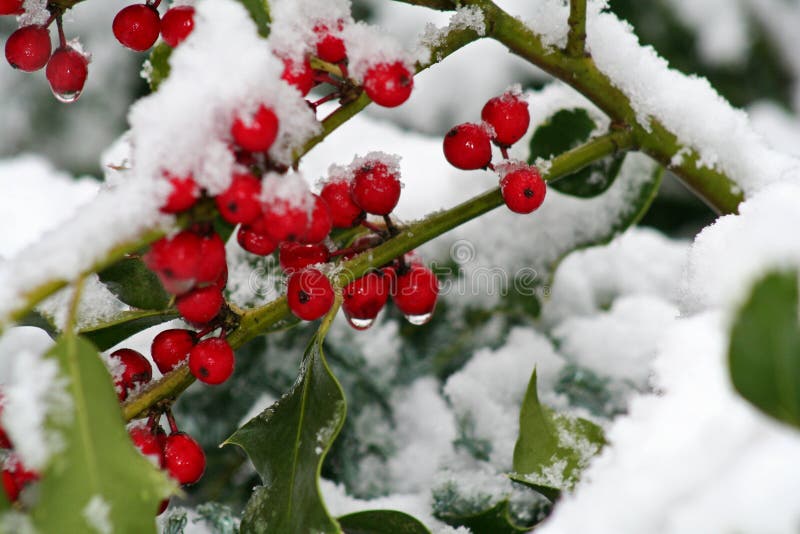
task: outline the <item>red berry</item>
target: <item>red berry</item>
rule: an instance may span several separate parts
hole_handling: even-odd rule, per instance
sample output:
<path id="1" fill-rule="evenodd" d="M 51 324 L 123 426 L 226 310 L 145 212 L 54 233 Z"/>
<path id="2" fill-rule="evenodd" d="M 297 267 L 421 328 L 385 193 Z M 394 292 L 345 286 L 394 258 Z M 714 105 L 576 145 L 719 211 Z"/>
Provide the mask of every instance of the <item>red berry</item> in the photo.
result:
<path id="1" fill-rule="evenodd" d="M 59 47 L 52 55 L 47 63 L 46 76 L 54 95 L 63 102 L 73 102 L 78 99 L 83 89 L 88 73 L 88 60 L 83 54 L 70 47 Z"/>
<path id="2" fill-rule="evenodd" d="M 24 13 L 23 4 L 23 0 L 0 0 L 0 15 L 18 15 Z"/>
<path id="3" fill-rule="evenodd" d="M 201 238 L 200 253 L 197 264 L 195 274 L 195 280 L 200 283 L 215 283 L 226 268 L 226 258 L 225 245 L 220 236 L 214 232 Z"/>
<path id="4" fill-rule="evenodd" d="M 165 13 L 161 20 L 161 26 L 160 30 L 162 38 L 171 47 L 176 47 L 192 32 L 194 24 L 194 7 L 190 6 L 178 6 L 170 9 Z"/>
<path id="5" fill-rule="evenodd" d="M 251 227 L 245 226 L 241 226 L 237 233 L 237 240 L 240 246 L 245 250 L 251 253 L 262 256 L 266 256 L 272 253 L 277 246 L 277 242 L 267 235 L 254 231 Z"/>
<path id="6" fill-rule="evenodd" d="M 438 281 L 434 273 L 429 269 L 421 264 L 416 263 L 410 265 L 406 271 L 398 274 L 392 288 L 392 298 L 398 309 L 406 316 L 410 318 L 424 318 L 425 323 L 435 307 L 439 289 Z"/>
<path id="7" fill-rule="evenodd" d="M 364 77 L 363 88 L 367 95 L 377 104 L 386 107 L 396 107 L 405 102 L 410 96 L 413 86 L 413 77 L 411 73 L 402 62 L 398 61 L 393 63 L 382 63 L 369 68 Z"/>
<path id="8" fill-rule="evenodd" d="M 393 173 L 382 161 L 372 161 L 363 165 L 355 171 L 353 180 L 351 184 L 351 194 L 354 202 L 368 213 L 379 215 L 388 215 L 396 206 L 401 194 L 401 184 L 397 174 Z"/>
<path id="9" fill-rule="evenodd" d="M 299 239 L 300 242 L 308 244 L 322 243 L 332 230 L 332 218 L 329 206 L 326 201 L 317 195 L 313 195 L 314 199 L 314 207 L 311 213 L 309 222 L 305 232 Z"/>
<path id="10" fill-rule="evenodd" d="M 261 215 L 261 203 L 259 198 L 261 194 L 262 186 L 261 181 L 250 173 L 238 173 L 233 175 L 231 185 L 222 193 L 216 197 L 216 204 L 222 217 L 232 224 L 250 224 Z"/>
<path id="11" fill-rule="evenodd" d="M 26 469 L 16 454 L 11 454 L 5 460 L 4 467 L 2 471 L 3 484 L 6 494 L 11 502 L 17 502 L 20 493 L 24 488 L 28 484 L 39 479 L 39 474 L 35 471 Z"/>
<path id="12" fill-rule="evenodd" d="M 306 96 L 314 86 L 314 74 L 308 58 L 305 58 L 301 64 L 297 65 L 291 60 L 287 58 L 283 58 L 284 68 L 281 78 L 289 84 L 297 88 L 303 96 Z"/>
<path id="13" fill-rule="evenodd" d="M 279 248 L 279 262 L 282 268 L 286 273 L 290 273 L 301 270 L 309 266 L 321 263 L 325 263 L 329 260 L 330 256 L 328 249 L 324 245 L 318 244 L 307 245 L 289 242 L 283 242 Z"/>
<path id="14" fill-rule="evenodd" d="M 149 268 L 157 273 L 164 287 L 168 292 L 178 295 L 186 292 L 194 286 L 198 268 L 198 264 L 202 261 L 203 239 L 196 233 L 186 230 L 180 232 L 170 239 L 163 238 L 153 243 L 150 250 L 144 257 L 144 262 Z"/>
<path id="15" fill-rule="evenodd" d="M 186 433 L 178 432 L 167 437 L 164 448 L 164 467 L 173 478 L 183 485 L 196 483 L 202 476 L 205 470 L 206 461 L 204 452 L 198 443 Z"/>
<path id="16" fill-rule="evenodd" d="M 160 466 L 162 463 L 162 444 L 158 437 L 145 425 L 140 424 L 129 428 L 128 433 L 133 443 L 144 457 L 153 457 L 158 460 Z"/>
<path id="17" fill-rule="evenodd" d="M 289 200 L 278 198 L 265 207 L 262 217 L 257 221 L 259 226 L 263 228 L 263 232 L 276 242 L 280 242 L 290 240 L 295 240 L 305 235 L 309 225 L 309 214 L 306 206 L 291 202 Z"/>
<path id="18" fill-rule="evenodd" d="M 279 124 L 278 117 L 271 108 L 261 105 L 252 118 L 246 121 L 238 116 L 234 121 L 231 130 L 231 134 L 235 142 L 244 149 L 253 152 L 265 152 L 271 147 L 277 136 Z"/>
<path id="19" fill-rule="evenodd" d="M 543 203 L 546 193 L 546 185 L 536 167 L 528 166 L 508 173 L 500 181 L 501 192 L 505 203 L 511 211 L 524 214 L 534 211 Z"/>
<path id="20" fill-rule="evenodd" d="M 500 146 L 509 146 L 518 141 L 527 131 L 530 121 L 530 116 L 527 102 L 514 93 L 508 92 L 500 96 L 490 99 L 482 109 L 481 116 L 484 121 L 491 125 L 494 130 L 494 142 Z"/>
<path id="21" fill-rule="evenodd" d="M 11 34 L 6 42 L 5 49 L 6 59 L 12 67 L 27 72 L 32 72 L 40 69 L 46 65 L 52 50 L 49 30 L 42 25 L 31 25 L 19 28 Z"/>
<path id="22" fill-rule="evenodd" d="M 7 497 L 9 501 L 13 503 L 18 500 L 21 489 L 17 485 L 12 472 L 6 469 L 2 469 L 2 481 L 5 492 Z"/>
<path id="23" fill-rule="evenodd" d="M 492 156 L 490 138 L 483 126 L 471 123 L 465 123 L 453 127 L 445 136 L 443 146 L 445 157 L 455 167 L 466 170 L 473 170 L 487 167 L 491 160 Z"/>
<path id="24" fill-rule="evenodd" d="M 199 189 L 191 174 L 185 177 L 180 177 L 174 176 L 165 171 L 164 176 L 169 180 L 171 187 L 171 191 L 165 203 L 160 209 L 164 213 L 169 213 L 171 214 L 183 212 L 191 208 L 196 202 L 199 196 Z"/>
<path id="25" fill-rule="evenodd" d="M 136 51 L 144 51 L 152 47 L 159 35 L 161 23 L 157 9 L 145 4 L 134 4 L 126 7 L 119 11 L 112 22 L 112 30 L 116 38 L 123 46 Z"/>
<path id="26" fill-rule="evenodd" d="M 364 276 L 348 284 L 343 291 L 342 309 L 352 325 L 360 329 L 369 326 L 387 302 L 389 294 L 389 278 L 380 271 L 371 271 Z M 364 325 L 363 327 L 359 326 L 359 322 Z"/>
<path id="27" fill-rule="evenodd" d="M 316 46 L 317 56 L 322 60 L 331 63 L 340 63 L 346 59 L 346 48 L 343 40 L 339 37 L 333 34 L 326 25 L 321 24 L 314 27 L 314 31 L 317 36 L 317 41 Z M 338 30 L 342 31 L 342 21 L 338 21 Z"/>
<path id="28" fill-rule="evenodd" d="M 184 329 L 170 329 L 160 332 L 154 339 L 151 346 L 151 353 L 153 360 L 161 373 L 165 374 L 174 369 L 187 359 L 190 351 L 195 346 L 195 336 L 194 332 Z"/>
<path id="29" fill-rule="evenodd" d="M 311 268 L 291 274 L 288 281 L 287 298 L 289 307 L 293 314 L 302 320 L 313 321 L 323 316 L 330 310 L 335 298 L 333 289 L 329 280 L 323 273 L 316 269 Z"/>
<path id="30" fill-rule="evenodd" d="M 222 307 L 224 300 L 221 289 L 214 285 L 193 289 L 193 290 L 178 297 L 176 303 L 176 307 L 183 318 L 192 323 L 204 324 L 209 322 L 216 317 Z"/>
<path id="31" fill-rule="evenodd" d="M 136 351 L 131 349 L 124 348 L 113 352 L 110 357 L 118 360 L 122 368 L 121 373 L 115 378 L 115 384 L 120 402 L 125 400 L 129 392 L 138 385 L 148 383 L 152 378 L 152 368 L 150 362 L 143 355 Z"/>
<path id="32" fill-rule="evenodd" d="M 199 380 L 207 384 L 216 385 L 225 382 L 233 373 L 235 362 L 234 353 L 228 342 L 220 338 L 210 338 L 199 342 L 189 353 L 189 368 L 192 374 Z"/>
<path id="33" fill-rule="evenodd" d="M 327 203 L 329 207 L 332 220 L 333 227 L 338 228 L 350 228 L 360 223 L 365 218 L 365 213 L 363 209 L 354 202 L 351 193 L 351 186 L 349 181 L 342 179 L 336 179 L 326 183 L 321 190 L 320 195 Z"/>
<path id="34" fill-rule="evenodd" d="M 13 446 L 4 428 L 0 425 L 0 449 L 11 449 Z M 4 395 L 0 392 L 0 417 L 5 409 Z"/>

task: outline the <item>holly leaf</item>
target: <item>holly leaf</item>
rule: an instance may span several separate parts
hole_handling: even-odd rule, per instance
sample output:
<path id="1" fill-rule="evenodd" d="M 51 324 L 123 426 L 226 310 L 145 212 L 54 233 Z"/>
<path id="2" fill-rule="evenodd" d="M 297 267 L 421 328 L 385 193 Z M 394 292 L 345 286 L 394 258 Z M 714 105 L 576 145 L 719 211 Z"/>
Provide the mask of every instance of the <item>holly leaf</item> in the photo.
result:
<path id="1" fill-rule="evenodd" d="M 18 326 L 31 326 L 39 328 L 45 331 L 51 338 L 55 339 L 58 335 L 58 328 L 53 324 L 52 320 L 47 317 L 35 309 L 29 312 L 21 319 L 17 323 Z"/>
<path id="2" fill-rule="evenodd" d="M 798 273 L 794 271 L 771 272 L 755 284 L 748 299 L 737 315 L 732 327 L 729 351 L 729 364 L 732 381 L 735 388 L 741 395 L 763 412 L 783 422 L 800 428 L 800 326 L 798 322 Z"/>
<path id="3" fill-rule="evenodd" d="M 104 351 L 137 333 L 151 327 L 178 317 L 178 313 L 173 310 L 157 311 L 147 310 L 123 312 L 112 320 L 80 331 L 81 335 L 93 343 L 98 350 Z"/>
<path id="4" fill-rule="evenodd" d="M 255 23 L 259 34 L 263 37 L 268 37 L 270 30 L 270 25 L 271 24 L 269 3 L 265 0 L 238 0 L 247 10 L 250 16 Z"/>
<path id="5" fill-rule="evenodd" d="M 46 424 L 60 434 L 64 448 L 50 460 L 43 473 L 39 488 L 39 500 L 32 512 L 33 523 L 40 532 L 156 532 L 155 517 L 160 501 L 175 489 L 172 483 L 135 449 L 127 433 L 111 378 L 94 346 L 85 339 L 69 333 L 61 337 L 45 357 L 55 360 L 67 384 L 66 389 L 72 401 L 71 406 L 62 406 L 67 416 L 48 420 Z"/>
<path id="6" fill-rule="evenodd" d="M 441 514 L 437 514 L 437 518 L 452 526 L 459 527 L 461 526 L 469 528 L 472 532 L 479 533 L 506 534 L 514 534 L 530 531 L 530 526 L 519 525 L 511 518 L 508 499 L 504 499 L 494 505 L 486 510 L 473 515 L 465 515 L 461 516 Z"/>
<path id="7" fill-rule="evenodd" d="M 539 158 L 546 160 L 587 142 L 597 126 L 585 109 L 575 108 L 567 110 L 560 110 L 537 128 L 530 142 L 530 150 L 529 163 L 534 163 Z M 547 186 L 565 194 L 585 198 L 589 198 L 600 195 L 611 186 L 619 173 L 625 158 L 625 154 L 617 154 L 597 161 L 576 172 L 549 182 Z"/>
<path id="8" fill-rule="evenodd" d="M 519 436 L 515 446 L 513 457 L 513 468 L 517 475 L 513 479 L 536 489 L 550 499 L 556 498 L 559 492 L 571 489 L 579 479 L 581 473 L 594 455 L 598 453 L 605 443 L 603 432 L 600 427 L 585 419 L 558 414 L 539 402 L 538 396 L 536 370 L 534 370 L 521 408 Z"/>
<path id="9" fill-rule="evenodd" d="M 169 60 L 173 49 L 165 42 L 161 42 L 153 48 L 149 58 L 149 83 L 151 91 L 155 92 L 160 84 L 169 76 L 170 68 Z"/>
<path id="10" fill-rule="evenodd" d="M 148 310 L 162 310 L 168 306 L 171 297 L 165 290 L 155 274 L 145 266 L 140 258 L 124 258 L 98 273 L 99 280 L 122 302 L 136 308 Z"/>
<path id="11" fill-rule="evenodd" d="M 246 506 L 241 524 L 242 532 L 297 532 L 342 533 L 339 525 L 328 513 L 320 495 L 318 481 L 323 460 L 344 423 L 346 408 L 346 402 L 340 385 L 329 369 L 322 350 L 323 339 L 338 309 L 338 303 L 328 314 L 306 350 L 301 366 L 301 372 L 291 389 L 282 398 L 243 426 L 222 444 L 237 444 L 247 453 L 265 484 L 255 490 Z"/>
<path id="12" fill-rule="evenodd" d="M 420 521 L 409 515 L 395 510 L 370 510 L 350 514 L 339 517 L 338 521 L 345 534 L 430 534 L 429 530 Z"/>

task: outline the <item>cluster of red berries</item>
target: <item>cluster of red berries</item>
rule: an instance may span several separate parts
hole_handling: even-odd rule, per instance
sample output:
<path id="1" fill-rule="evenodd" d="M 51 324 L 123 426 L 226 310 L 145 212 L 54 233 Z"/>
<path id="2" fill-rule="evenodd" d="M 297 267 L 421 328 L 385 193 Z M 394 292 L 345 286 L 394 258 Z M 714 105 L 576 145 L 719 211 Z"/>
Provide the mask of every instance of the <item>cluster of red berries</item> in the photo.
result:
<path id="1" fill-rule="evenodd" d="M 484 105 L 481 113 L 482 123 L 465 123 L 452 127 L 445 136 L 443 146 L 445 157 L 452 165 L 460 169 L 471 170 L 490 168 L 496 169 L 492 162 L 492 142 L 499 148 L 504 159 L 508 162 L 508 148 L 521 139 L 527 131 L 530 123 L 530 116 L 527 103 L 516 91 L 510 91 L 491 99 Z M 506 163 L 496 166 L 501 176 L 500 187 L 503 198 L 508 208 L 517 213 L 529 213 L 537 209 L 543 202 L 546 192 L 546 186 L 538 169 L 534 166 L 518 162 Z"/>
<path id="2" fill-rule="evenodd" d="M 184 432 L 179 431 L 171 412 L 166 413 L 170 429 L 169 436 L 159 423 L 160 415 L 151 416 L 146 423 L 140 422 L 131 424 L 127 430 L 133 443 L 142 454 L 156 465 L 162 469 L 180 485 L 190 485 L 199 481 L 205 471 L 206 459 L 202 448 L 197 441 Z M 168 506 L 169 499 L 165 499 L 160 505 L 157 514 L 161 514 Z"/>
<path id="3" fill-rule="evenodd" d="M 10 502 L 16 502 L 19 498 L 22 491 L 29 484 L 35 482 L 39 479 L 39 475 L 36 471 L 26 468 L 21 461 L 18 454 L 14 450 L 13 445 L 4 428 L 0 425 L 0 449 L 7 451 L 2 464 L 2 481 L 4 490 Z M 4 408 L 4 403 L 2 394 L 0 394 L 0 415 Z"/>
<path id="4" fill-rule="evenodd" d="M 152 47 L 160 35 L 170 47 L 176 47 L 192 32 L 194 25 L 194 7 L 187 5 L 172 7 L 161 17 L 157 9 L 161 0 L 156 0 L 151 3 L 129 5 L 118 12 L 113 21 L 112 28 L 114 35 L 123 46 L 138 52 L 145 51 Z"/>
<path id="5" fill-rule="evenodd" d="M 63 30 L 61 11 L 56 10 L 45 23 L 22 26 L 10 35 L 5 45 L 5 56 L 11 66 L 25 72 L 34 72 L 46 66 L 46 78 L 55 97 L 62 102 L 74 102 L 81 95 L 88 73 L 89 57 L 77 47 L 68 44 Z M 22 0 L 2 0 L 0 4 L 0 15 L 22 14 Z M 58 23 L 59 46 L 53 52 L 49 28 L 54 20 Z"/>

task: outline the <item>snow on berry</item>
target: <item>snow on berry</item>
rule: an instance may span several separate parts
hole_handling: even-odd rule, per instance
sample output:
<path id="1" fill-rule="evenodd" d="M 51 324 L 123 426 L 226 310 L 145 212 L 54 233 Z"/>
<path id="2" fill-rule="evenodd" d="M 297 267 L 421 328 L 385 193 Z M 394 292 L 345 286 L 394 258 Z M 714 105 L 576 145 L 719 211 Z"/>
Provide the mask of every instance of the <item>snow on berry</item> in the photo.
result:
<path id="1" fill-rule="evenodd" d="M 377 104 L 386 107 L 396 107 L 408 100 L 413 88 L 413 71 L 400 61 L 385 63 L 379 63 L 372 66 L 365 73 L 363 82 L 364 92 Z"/>
<path id="2" fill-rule="evenodd" d="M 162 37 L 167 44 L 173 48 L 179 45 L 192 31 L 194 27 L 194 16 L 195 10 L 193 6 L 183 5 L 170 8 L 162 17 L 160 31 Z"/>
<path id="3" fill-rule="evenodd" d="M 200 480 L 205 470 L 206 462 L 205 455 L 200 444 L 187 434 L 179 432 L 167 437 L 164 447 L 164 467 L 171 476 L 181 485 L 188 485 L 193 484 Z"/>
<path id="4" fill-rule="evenodd" d="M 149 460 L 156 466 L 162 467 L 162 444 L 159 439 L 152 431 L 149 427 L 146 422 L 135 422 L 128 426 L 128 434 L 135 447 Z"/>
<path id="5" fill-rule="evenodd" d="M 27 72 L 32 72 L 40 69 L 46 65 L 51 53 L 52 48 L 49 31 L 46 27 L 38 25 L 31 25 L 19 28 L 8 37 L 5 47 L 5 55 L 8 62 L 14 68 Z"/>
<path id="6" fill-rule="evenodd" d="M 391 213 L 399 200 L 402 186 L 399 177 L 399 173 L 393 172 L 383 162 L 376 160 L 366 160 L 354 170 L 354 176 L 351 186 L 351 195 L 354 202 L 366 212 L 375 215 L 387 215 Z"/>
<path id="7" fill-rule="evenodd" d="M 290 59 L 295 62 L 299 62 L 311 52 L 315 50 L 318 37 L 314 27 L 326 26 L 336 29 L 340 24 L 344 27 L 351 25 L 353 20 L 350 11 L 350 0 L 272 0 L 270 4 L 270 14 L 271 22 L 269 40 L 270 44 L 282 57 Z"/>
<path id="8" fill-rule="evenodd" d="M 117 360 L 121 366 L 122 371 L 119 375 L 115 377 L 115 386 L 120 401 L 126 400 L 130 392 L 134 390 L 139 386 L 147 384 L 152 378 L 152 368 L 149 360 L 140 353 L 132 349 L 125 348 L 116 350 L 108 356 L 112 360 Z"/>
<path id="9" fill-rule="evenodd" d="M 469 123 L 463 123 L 450 129 L 444 137 L 443 148 L 447 161 L 457 168 L 465 170 L 474 170 L 484 168 L 491 162 L 492 155 L 489 131 L 484 125 Z"/>
<path id="10" fill-rule="evenodd" d="M 271 147 L 277 136 L 279 126 L 278 119 L 273 110 L 269 107 L 260 105 L 252 116 L 246 115 L 240 115 L 235 118 L 231 130 L 231 135 L 233 139 L 239 146 L 248 151 L 253 152 L 266 152 Z"/>
<path id="11" fill-rule="evenodd" d="M 284 65 L 284 69 L 281 78 L 288 84 L 294 87 L 300 92 L 302 96 L 306 96 L 310 92 L 314 85 L 314 73 L 309 60 L 305 58 L 299 61 L 294 61 L 288 58 L 282 58 Z"/>
<path id="12" fill-rule="evenodd" d="M 307 232 L 315 203 L 315 198 L 310 192 L 308 186 L 299 173 L 291 173 L 283 177 L 273 173 L 266 176 L 263 183 L 263 217 L 259 223 L 263 225 L 263 232 L 277 242 L 299 239 Z"/>
<path id="13" fill-rule="evenodd" d="M 321 271 L 311 268 L 291 274 L 288 280 L 287 297 L 289 308 L 295 316 L 303 320 L 312 321 L 320 318 L 328 312 L 333 304 L 335 295 L 329 279 Z"/>
<path id="14" fill-rule="evenodd" d="M 194 346 L 196 342 L 196 338 L 194 332 L 184 329 L 169 329 L 161 332 L 154 338 L 151 347 L 151 352 L 152 358 L 161 373 L 165 374 L 174 369 L 187 359 L 190 351 Z"/>
<path id="15" fill-rule="evenodd" d="M 193 376 L 205 384 L 217 385 L 226 381 L 233 372 L 235 364 L 234 352 L 226 340 L 219 338 L 211 338 L 201 341 L 190 350 L 189 357 L 189 368 Z"/>
<path id="16" fill-rule="evenodd" d="M 313 29 L 317 37 L 316 46 L 316 53 L 318 57 L 324 61 L 332 63 L 338 63 L 346 60 L 346 48 L 344 42 L 338 34 L 341 32 L 344 26 L 343 21 L 339 20 L 335 25 L 319 24 L 315 25 Z"/>
<path id="17" fill-rule="evenodd" d="M 320 243 L 326 239 L 332 230 L 333 226 L 331 210 L 326 200 L 317 195 L 313 195 L 313 205 L 306 230 L 298 239 L 301 243 L 310 244 Z"/>
<path id="18" fill-rule="evenodd" d="M 530 115 L 527 102 L 523 99 L 520 91 L 517 87 L 487 101 L 481 112 L 481 119 L 491 125 L 494 131 L 493 141 L 500 146 L 507 147 L 515 143 L 524 136 L 528 129 L 530 122 Z"/>
<path id="19" fill-rule="evenodd" d="M 164 177 L 170 182 L 171 190 L 163 206 L 160 208 L 163 213 L 175 214 L 185 211 L 192 207 L 196 202 L 200 195 L 199 188 L 191 175 L 183 177 L 173 176 L 168 172 L 164 171 Z"/>
<path id="20" fill-rule="evenodd" d="M 543 203 L 546 193 L 546 185 L 538 169 L 534 166 L 513 162 L 498 165 L 497 170 L 501 177 L 500 182 L 500 187 L 503 198 L 508 208 L 515 213 L 527 214 L 537 209 Z"/>
<path id="21" fill-rule="evenodd" d="M 112 22 L 112 31 L 119 42 L 124 46 L 135 51 L 144 51 L 152 47 L 159 35 L 161 22 L 157 10 L 148 4 L 132 4 L 119 11 Z"/>

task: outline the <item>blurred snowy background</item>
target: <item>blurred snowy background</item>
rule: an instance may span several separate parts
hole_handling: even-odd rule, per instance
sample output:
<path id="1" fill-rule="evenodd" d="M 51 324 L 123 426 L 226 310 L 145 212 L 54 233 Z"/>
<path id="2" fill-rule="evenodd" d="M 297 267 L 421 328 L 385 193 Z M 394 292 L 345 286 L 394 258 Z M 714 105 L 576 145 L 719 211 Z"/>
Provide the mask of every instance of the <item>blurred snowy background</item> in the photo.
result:
<path id="1" fill-rule="evenodd" d="M 570 254 L 550 282 L 542 265 L 558 256 L 559 248 L 623 205 L 634 178 L 618 181 L 603 202 L 580 204 L 554 193 L 538 218 L 523 219 L 500 210 L 421 249 L 423 256 L 459 276 L 494 267 L 510 272 L 535 266 L 547 297 L 541 302 L 480 291 L 446 295 L 430 325 L 415 329 L 390 311 L 368 332 L 353 332 L 340 320 L 327 341 L 328 356 L 350 402 L 347 423 L 323 469 L 323 493 L 333 515 L 364 508 L 397 508 L 414 514 L 438 532 L 449 532 L 436 516 L 467 515 L 507 498 L 515 521 L 529 525 L 551 512 L 546 501 L 512 485 L 502 474 L 510 469 L 520 403 L 533 367 L 537 366 L 542 398 L 551 406 L 592 419 L 606 428 L 611 447 L 593 464 L 576 493 L 559 504 L 541 532 L 595 532 L 797 532 L 800 528 L 799 436 L 758 415 L 732 391 L 723 366 L 727 320 L 687 288 L 693 277 L 711 276 L 697 260 L 703 250 L 690 252 L 690 241 L 715 215 L 668 176 L 643 223 L 607 245 Z M 65 21 L 68 36 L 78 36 L 93 56 L 85 94 L 73 105 L 60 105 L 51 96 L 42 72 L 26 75 L 0 64 L 0 258 L 10 256 L 76 210 L 99 188 L 101 154 L 125 131 L 127 106 L 147 90 L 138 73 L 144 57 L 119 47 L 110 30 L 112 17 L 125 3 L 86 1 Z M 733 105 L 747 109 L 756 129 L 777 149 L 800 155 L 800 60 L 796 44 L 800 0 L 610 0 L 610 9 L 632 24 L 643 43 L 652 45 L 676 69 L 706 77 Z M 300 167 L 311 180 L 322 176 L 330 163 L 348 163 L 353 155 L 375 150 L 400 153 L 405 187 L 397 215 L 409 219 L 456 203 L 492 185 L 491 174 L 458 172 L 447 166 L 440 152 L 441 135 L 455 123 L 476 119 L 484 101 L 514 83 L 537 92 L 549 83 L 548 77 L 488 40 L 470 45 L 418 77 L 410 102 L 396 110 L 369 108 L 310 154 Z M 189 431 L 201 437 L 210 457 L 208 474 L 189 494 L 186 507 L 213 500 L 240 510 L 257 478 L 238 450 L 215 447 L 243 421 L 268 405 L 291 385 L 312 327 L 257 340 L 241 351 L 235 378 L 220 388 L 192 387 L 176 408 Z M 412 46 L 425 24 L 447 25 L 448 15 L 385 0 L 355 1 L 354 16 L 383 26 Z M 231 275 L 231 297 L 246 304 L 252 293 L 251 265 L 234 244 L 228 252 L 243 265 Z M 498 1 L 511 12 L 530 19 L 549 1 Z M 535 121 L 538 98 L 569 98 L 570 89 L 550 86 L 530 97 Z M 125 344 L 146 353 L 156 330 L 148 330 Z M 711 234 L 700 244 L 713 252 L 731 237 Z M 453 257 L 451 246 L 468 243 L 469 257 Z M 14 29 L 13 21 L 0 20 L 0 41 Z"/>

